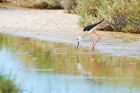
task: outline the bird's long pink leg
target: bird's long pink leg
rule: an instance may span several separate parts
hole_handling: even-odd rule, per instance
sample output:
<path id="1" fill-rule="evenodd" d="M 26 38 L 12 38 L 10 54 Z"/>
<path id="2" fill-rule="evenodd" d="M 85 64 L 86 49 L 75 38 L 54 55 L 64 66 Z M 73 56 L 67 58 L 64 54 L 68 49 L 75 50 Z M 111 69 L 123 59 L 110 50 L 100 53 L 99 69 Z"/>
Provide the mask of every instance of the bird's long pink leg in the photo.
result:
<path id="1" fill-rule="evenodd" d="M 96 42 L 95 41 L 95 45 L 99 42 L 100 38 L 100 36 L 98 34 L 94 32 L 94 33 L 98 38 Z"/>
<path id="2" fill-rule="evenodd" d="M 92 42 L 92 47 L 94 51 L 94 45 L 95 47 L 94 41 L 92 37 L 92 34 L 90 34 L 90 36 L 92 40 L 93 44 Z"/>

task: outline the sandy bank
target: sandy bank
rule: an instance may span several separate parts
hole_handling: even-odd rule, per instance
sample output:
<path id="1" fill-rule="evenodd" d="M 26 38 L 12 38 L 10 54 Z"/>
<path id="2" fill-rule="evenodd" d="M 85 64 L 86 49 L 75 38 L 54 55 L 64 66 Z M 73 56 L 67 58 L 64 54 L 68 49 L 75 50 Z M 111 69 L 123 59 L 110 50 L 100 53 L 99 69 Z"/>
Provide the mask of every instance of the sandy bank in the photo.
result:
<path id="1" fill-rule="evenodd" d="M 78 18 L 80 18 L 76 15 L 68 14 L 63 13 L 63 10 L 38 10 L 18 9 L 1 9 L 0 12 L 0 32 L 12 33 L 13 34 L 25 36 L 33 37 L 50 41 L 59 42 L 65 42 L 69 43 L 76 44 L 76 37 L 82 33 L 82 29 L 78 27 L 77 22 L 78 24 Z M 99 33 L 101 37 L 101 41 L 97 44 L 96 49 L 97 49 L 103 53 L 108 53 L 118 55 L 125 55 L 140 58 L 140 36 L 135 34 L 130 34 L 113 32 L 109 32 L 97 31 L 97 33 Z M 81 45 L 89 47 L 91 46 L 91 40 L 87 37 L 86 39 L 81 42 Z"/>

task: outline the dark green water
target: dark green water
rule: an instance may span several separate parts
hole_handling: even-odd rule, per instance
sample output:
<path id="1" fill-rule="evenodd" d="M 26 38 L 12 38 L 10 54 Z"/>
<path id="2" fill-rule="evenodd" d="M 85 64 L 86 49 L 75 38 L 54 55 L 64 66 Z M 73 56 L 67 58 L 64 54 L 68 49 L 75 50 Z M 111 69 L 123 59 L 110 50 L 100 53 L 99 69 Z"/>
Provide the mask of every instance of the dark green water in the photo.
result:
<path id="1" fill-rule="evenodd" d="M 81 48 L 77 51 L 76 46 L 66 44 L 54 43 L 44 41 L 34 40 L 30 38 L 26 37 L 25 38 L 8 35 L 0 34 L 0 71 L 1 75 L 10 79 L 20 88 L 19 93 L 140 93 L 140 59 L 136 59 L 123 56 L 114 56 L 105 54 L 101 54 L 97 51 L 92 51 L 87 49 Z"/>

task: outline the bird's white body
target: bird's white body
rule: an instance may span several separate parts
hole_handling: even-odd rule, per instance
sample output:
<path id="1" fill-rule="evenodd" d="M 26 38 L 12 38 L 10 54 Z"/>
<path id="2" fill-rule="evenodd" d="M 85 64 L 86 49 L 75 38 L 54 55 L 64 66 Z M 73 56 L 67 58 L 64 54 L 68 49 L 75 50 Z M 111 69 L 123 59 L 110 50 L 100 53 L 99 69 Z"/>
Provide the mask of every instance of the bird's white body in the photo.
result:
<path id="1" fill-rule="evenodd" d="M 96 29 L 99 27 L 97 26 L 93 28 L 89 31 L 85 31 L 82 35 L 77 37 L 77 41 L 79 41 L 79 42 L 85 37 L 89 34 L 91 34 L 96 31 Z M 85 33 L 86 33 L 86 34 L 85 35 Z"/>
<path id="2" fill-rule="evenodd" d="M 103 22 L 104 19 L 102 20 L 100 22 L 86 26 L 83 30 L 84 34 L 82 34 L 82 35 L 77 37 L 77 42 L 78 40 L 77 47 L 78 49 L 79 42 L 86 36 L 87 36 L 88 33 L 93 41 L 92 46 L 94 50 L 94 47 L 99 40 L 100 40 L 100 36 L 95 32 L 99 26 L 100 23 Z M 94 33 L 98 38 L 95 42 L 93 39 L 92 35 Z M 86 33 L 86 34 L 85 35 L 85 33 Z"/>
<path id="3" fill-rule="evenodd" d="M 89 31 L 87 33 L 91 34 L 97 30 L 98 26 L 98 25 L 94 27 Z"/>

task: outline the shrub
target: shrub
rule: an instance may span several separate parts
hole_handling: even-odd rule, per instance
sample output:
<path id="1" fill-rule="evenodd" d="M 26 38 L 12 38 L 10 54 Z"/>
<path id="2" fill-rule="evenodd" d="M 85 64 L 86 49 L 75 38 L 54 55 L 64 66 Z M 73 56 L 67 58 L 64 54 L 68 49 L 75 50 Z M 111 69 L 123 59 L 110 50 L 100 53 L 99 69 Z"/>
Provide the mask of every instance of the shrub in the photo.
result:
<path id="1" fill-rule="evenodd" d="M 104 18 L 107 25 L 108 23 L 110 27 L 116 31 L 122 31 L 127 32 L 125 31 L 134 32 L 140 33 L 140 1 L 138 0 L 77 0 L 78 2 L 77 8 L 77 12 L 80 16 L 80 20 L 79 22 L 81 26 L 84 26 L 88 24 L 93 22 L 94 21 L 99 20 L 103 18 Z"/>
<path id="2" fill-rule="evenodd" d="M 65 13 L 76 13 L 76 9 L 75 11 L 76 7 L 76 4 L 77 6 L 76 0 L 61 0 L 61 2 L 60 2 L 62 7 L 64 8 Z"/>
<path id="3" fill-rule="evenodd" d="M 128 9 L 129 12 L 127 14 L 127 25 L 124 29 L 124 31 L 136 33 L 140 33 L 140 1 L 136 0 L 137 1 L 131 1 L 130 5 Z"/>
<path id="4" fill-rule="evenodd" d="M 77 0 L 78 5 L 77 6 L 77 13 L 81 14 L 85 14 L 89 15 L 96 16 L 96 12 L 97 10 L 95 6 L 95 4 L 93 0 Z"/>
<path id="5" fill-rule="evenodd" d="M 127 17 L 125 11 L 126 7 L 127 9 L 126 4 L 127 6 L 126 2 L 121 2 L 124 0 L 117 0 L 113 1 L 113 0 L 112 1 L 108 0 L 110 1 L 102 0 L 103 1 L 99 0 L 98 1 L 96 4 L 98 8 L 99 15 L 105 19 L 106 19 L 106 20 L 111 26 L 115 31 L 120 31 L 126 26 L 127 22 L 126 23 Z"/>
<path id="6" fill-rule="evenodd" d="M 57 9 L 61 8 L 60 0 L 44 0 L 47 4 L 48 2 L 48 8 L 53 8 Z"/>
<path id="7" fill-rule="evenodd" d="M 34 8 L 38 8 L 43 9 L 48 8 L 48 3 L 44 2 L 39 2 L 41 3 L 33 3 L 31 6 Z"/>
<path id="8" fill-rule="evenodd" d="M 93 0 L 77 0 L 77 4 L 78 2 L 77 7 L 77 12 L 80 16 L 79 25 L 83 27 L 84 26 L 89 24 L 92 23 L 93 19 L 94 21 L 94 17 L 97 17 L 97 9 L 95 3 L 95 1 Z"/>

